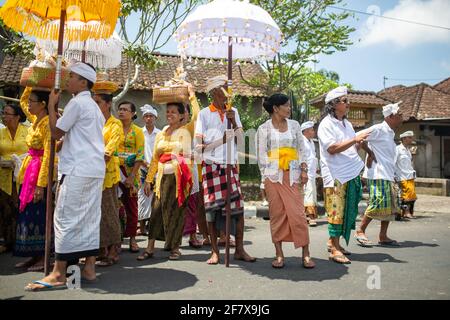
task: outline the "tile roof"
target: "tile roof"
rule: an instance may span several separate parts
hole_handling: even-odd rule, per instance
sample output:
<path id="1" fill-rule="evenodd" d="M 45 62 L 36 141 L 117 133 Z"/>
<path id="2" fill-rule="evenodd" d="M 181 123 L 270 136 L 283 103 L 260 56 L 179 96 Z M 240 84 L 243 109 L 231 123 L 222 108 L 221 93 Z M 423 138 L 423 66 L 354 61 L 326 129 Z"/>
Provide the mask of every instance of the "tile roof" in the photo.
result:
<path id="1" fill-rule="evenodd" d="M 375 92 L 369 91 L 348 90 L 348 97 L 350 101 L 350 104 L 358 104 L 371 105 L 377 107 L 385 105 L 391 102 L 390 101 L 376 94 Z M 322 94 L 322 95 L 312 99 L 311 104 L 317 107 L 324 107 L 324 101 L 326 93 Z"/>
<path id="2" fill-rule="evenodd" d="M 147 90 L 155 85 L 163 85 L 165 81 L 170 80 L 173 76 L 175 71 L 181 60 L 179 56 L 157 53 L 156 55 L 164 64 L 153 71 L 141 70 L 138 79 L 132 87 L 136 90 Z M 187 80 L 194 84 L 197 92 L 206 92 L 206 80 L 210 77 L 222 74 L 227 74 L 227 68 L 226 64 L 221 64 L 219 60 L 214 60 L 213 64 L 207 59 L 202 59 L 198 58 L 198 63 L 184 61 L 184 67 L 187 74 Z M 30 62 L 20 57 L 6 56 L 0 67 L 0 85 L 18 85 L 22 69 L 28 65 Z M 234 65 L 233 70 L 234 85 L 233 88 L 234 93 L 241 96 L 247 96 L 260 97 L 265 96 L 263 90 L 252 87 L 244 82 L 241 77 L 238 66 Z M 121 65 L 116 68 L 108 70 L 110 76 L 110 80 L 117 82 L 122 88 L 125 83 L 129 66 L 133 76 L 134 72 L 134 65 L 129 59 L 124 56 Z M 241 65 L 242 72 L 245 79 L 249 80 L 255 77 L 264 77 L 264 71 L 260 65 L 247 63 L 246 65 Z"/>
<path id="3" fill-rule="evenodd" d="M 396 86 L 388 88 L 379 92 L 378 95 L 384 98 L 394 101 L 403 101 L 400 107 L 405 121 L 412 120 L 443 119 L 450 119 L 450 95 L 429 85 L 424 83 L 422 83 L 410 87 L 400 86 Z"/>
<path id="4" fill-rule="evenodd" d="M 450 77 L 446 79 L 433 86 L 435 89 L 439 90 L 448 94 L 450 94 Z"/>

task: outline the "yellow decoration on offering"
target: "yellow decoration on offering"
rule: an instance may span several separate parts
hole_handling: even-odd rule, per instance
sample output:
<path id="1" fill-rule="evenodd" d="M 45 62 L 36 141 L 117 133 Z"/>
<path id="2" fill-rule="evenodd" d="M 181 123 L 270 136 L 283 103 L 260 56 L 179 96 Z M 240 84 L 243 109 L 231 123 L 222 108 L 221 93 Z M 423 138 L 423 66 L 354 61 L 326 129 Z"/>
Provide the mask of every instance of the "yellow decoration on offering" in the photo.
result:
<path id="1" fill-rule="evenodd" d="M 296 149 L 291 147 L 283 147 L 275 149 L 269 151 L 268 156 L 271 161 L 278 161 L 279 165 L 279 168 L 283 170 L 288 170 L 290 161 L 297 160 L 299 159 L 298 154 Z"/>
<path id="2" fill-rule="evenodd" d="M 91 90 L 96 94 L 112 94 L 118 90 L 119 88 L 119 86 L 115 83 L 111 81 L 97 81 L 94 85 L 93 89 Z"/>
<path id="3" fill-rule="evenodd" d="M 37 1 L 15 0 L 7 0 L 0 10 L 0 17 L 7 26 L 15 30 L 41 39 L 58 40 L 59 32 L 59 21 L 62 10 L 66 10 L 66 23 L 74 24 L 77 26 L 66 31 L 64 38 L 69 41 L 85 41 L 90 38 L 100 39 L 101 38 L 109 38 L 114 31 L 121 7 L 120 0 L 41 0 Z"/>

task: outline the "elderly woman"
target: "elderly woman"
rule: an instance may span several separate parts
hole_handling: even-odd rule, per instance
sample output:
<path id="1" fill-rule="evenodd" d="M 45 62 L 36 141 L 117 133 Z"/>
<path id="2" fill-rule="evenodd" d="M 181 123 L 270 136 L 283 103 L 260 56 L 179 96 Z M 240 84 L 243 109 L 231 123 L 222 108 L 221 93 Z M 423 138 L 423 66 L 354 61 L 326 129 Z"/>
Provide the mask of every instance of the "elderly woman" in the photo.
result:
<path id="1" fill-rule="evenodd" d="M 150 225 L 148 246 L 143 255 L 138 257 L 138 260 L 144 260 L 153 256 L 155 240 L 165 241 L 165 249 L 170 251 L 169 260 L 178 260 L 181 255 L 179 248 L 182 239 L 185 213 L 186 208 L 193 184 L 193 165 L 191 160 L 193 135 L 195 123 L 199 111 L 199 107 L 193 88 L 189 85 L 190 102 L 193 108 L 193 115 L 191 121 L 186 125 L 184 119 L 189 116 L 183 103 L 168 103 L 166 114 L 168 124 L 156 137 L 152 159 L 145 185 L 145 193 L 149 195 L 154 184 L 154 197 L 152 203 L 152 214 L 150 220 Z"/>
<path id="2" fill-rule="evenodd" d="M 112 98 L 112 92 L 96 90 L 94 86 L 94 99 L 99 106 L 106 121 L 103 130 L 103 134 L 105 145 L 105 155 L 106 171 L 103 185 L 101 209 L 100 236 L 100 248 L 104 251 L 105 255 L 97 265 L 105 267 L 113 265 L 119 261 L 119 256 L 116 247 L 121 245 L 121 228 L 119 219 L 118 184 L 120 181 L 120 175 L 119 158 L 115 155 L 121 143 L 123 143 L 124 137 L 123 129 L 121 121 L 116 118 L 111 114 Z"/>
<path id="3" fill-rule="evenodd" d="M 130 238 L 129 250 L 133 253 L 139 252 L 139 248 L 135 238 L 137 234 L 138 216 L 138 193 L 140 181 L 140 174 L 139 170 L 144 160 L 144 149 L 145 141 L 144 134 L 141 128 L 132 122 L 137 118 L 136 113 L 136 107 L 132 102 L 124 101 L 119 104 L 118 109 L 118 116 L 122 123 L 125 138 L 119 147 L 120 161 L 120 168 L 125 180 L 119 185 L 122 191 L 121 200 L 125 208 L 126 216 L 126 226 L 124 234 L 125 238 Z"/>
<path id="4" fill-rule="evenodd" d="M 19 175 L 18 181 L 21 186 L 19 200 L 19 213 L 17 221 L 16 245 L 14 251 L 14 255 L 24 257 L 31 257 L 28 261 L 16 265 L 16 267 L 23 267 L 30 266 L 27 271 L 40 271 L 44 269 L 45 239 L 46 211 L 46 199 L 45 195 L 46 191 L 48 174 L 48 165 L 50 153 L 50 134 L 48 113 L 47 110 L 49 98 L 49 92 L 37 91 L 27 86 L 21 98 L 20 105 L 28 120 L 32 125 L 28 130 L 26 142 L 29 149 L 27 157 L 23 161 Z"/>
<path id="5" fill-rule="evenodd" d="M 275 94 L 265 100 L 263 106 L 272 117 L 258 128 L 256 143 L 258 162 L 265 187 L 266 196 L 269 203 L 270 226 L 272 238 L 276 252 L 276 257 L 272 264 L 273 268 L 284 268 L 284 256 L 282 248 L 282 242 L 293 242 L 296 249 L 301 247 L 303 251 L 302 263 L 304 268 L 314 268 L 315 264 L 310 256 L 309 247 L 309 232 L 303 204 L 303 197 L 300 193 L 299 184 L 306 185 L 308 178 L 304 140 L 299 123 L 289 119 L 291 112 L 291 108 L 288 96 L 281 94 Z"/>
<path id="6" fill-rule="evenodd" d="M 16 228 L 16 218 L 18 207 L 18 199 L 17 186 L 14 177 L 14 162 L 11 160 L 13 155 L 20 156 L 27 153 L 28 149 L 26 142 L 28 127 L 22 124 L 27 118 L 19 106 L 11 104 L 6 104 L 1 113 L 3 124 L 6 126 L 0 129 L 0 221 L 0 237 L 4 238 L 5 243 L 0 246 L 0 254 L 14 248 Z"/>
<path id="7" fill-rule="evenodd" d="M 351 261 L 346 257 L 349 253 L 340 246 L 339 240 L 342 235 L 348 244 L 351 232 L 355 227 L 356 218 L 358 213 L 358 204 L 362 196 L 362 191 L 360 174 L 364 168 L 364 163 L 358 154 L 357 148 L 362 147 L 370 154 L 374 155 L 364 143 L 370 132 L 356 134 L 351 123 L 346 118 L 349 107 L 346 87 L 339 87 L 330 91 L 325 98 L 325 113 L 317 131 L 320 145 L 321 170 L 323 179 L 325 200 L 325 208 L 328 218 L 328 230 L 330 238 L 328 242 L 328 249 L 331 253 L 329 259 L 337 263 L 347 264 Z"/>

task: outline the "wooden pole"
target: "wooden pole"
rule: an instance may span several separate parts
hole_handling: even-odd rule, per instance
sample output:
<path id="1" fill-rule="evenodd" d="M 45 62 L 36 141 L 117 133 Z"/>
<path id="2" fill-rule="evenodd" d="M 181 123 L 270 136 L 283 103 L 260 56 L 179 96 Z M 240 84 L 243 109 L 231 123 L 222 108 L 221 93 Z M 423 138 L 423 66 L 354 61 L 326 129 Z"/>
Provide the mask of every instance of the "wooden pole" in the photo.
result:
<path id="1" fill-rule="evenodd" d="M 226 167 L 227 185 L 226 210 L 226 248 L 225 261 L 226 267 L 229 267 L 230 235 L 231 211 L 231 205 L 230 201 L 232 189 L 231 186 L 231 148 L 234 140 L 230 143 L 226 141 L 227 149 L 227 163 Z M 226 108 L 231 108 L 231 104 L 232 80 L 232 37 L 228 37 L 228 94 L 229 92 L 228 101 L 228 107 Z M 230 121 L 227 121 L 227 130 L 232 128 Z"/>
<path id="2" fill-rule="evenodd" d="M 46 276 L 50 273 L 50 260 L 51 238 L 53 227 L 53 196 L 52 192 L 53 188 L 54 164 L 55 156 L 55 149 L 56 143 L 55 139 L 51 138 L 49 165 L 47 185 L 46 206 L 46 220 L 45 243 L 45 251 L 44 272 Z M 66 11 L 62 9 L 60 17 L 60 25 L 58 43 L 58 51 L 56 71 L 55 80 L 55 90 L 59 90 L 60 88 L 61 66 L 63 49 L 64 31 L 66 16 Z M 57 106 L 54 107 L 57 109 Z"/>
<path id="3" fill-rule="evenodd" d="M 13 98 L 9 97 L 3 96 L 0 95 L 0 99 L 8 101 L 16 102 L 20 102 L 20 99 Z"/>

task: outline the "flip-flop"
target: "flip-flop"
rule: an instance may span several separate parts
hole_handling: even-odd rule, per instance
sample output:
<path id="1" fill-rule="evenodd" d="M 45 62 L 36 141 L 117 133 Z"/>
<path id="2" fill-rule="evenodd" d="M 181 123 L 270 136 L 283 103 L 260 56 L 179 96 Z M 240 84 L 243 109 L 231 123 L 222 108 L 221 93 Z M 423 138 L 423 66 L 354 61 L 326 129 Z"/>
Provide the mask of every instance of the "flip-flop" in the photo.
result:
<path id="1" fill-rule="evenodd" d="M 44 271 L 44 265 L 41 265 L 37 266 L 34 265 L 30 266 L 28 269 L 27 267 L 27 272 L 35 272 Z"/>
<path id="2" fill-rule="evenodd" d="M 338 251 L 341 251 L 344 255 L 348 256 L 351 255 L 351 252 L 348 251 L 343 248 L 341 248 L 343 249 Z M 327 246 L 327 250 L 330 254 L 332 250 L 331 246 Z"/>
<path id="3" fill-rule="evenodd" d="M 63 289 L 67 289 L 67 285 L 66 284 L 58 285 L 53 285 L 49 283 L 42 281 L 33 281 L 32 284 L 38 284 L 44 286 L 40 288 L 31 288 L 28 284 L 24 289 L 25 291 L 34 292 L 41 291 L 45 291 Z"/>
<path id="4" fill-rule="evenodd" d="M 309 226 L 317 226 L 317 224 L 316 220 L 309 220 Z"/>
<path id="5" fill-rule="evenodd" d="M 173 261 L 175 260 L 179 260 L 181 256 L 181 252 L 172 252 L 169 257 L 168 259 Z"/>
<path id="6" fill-rule="evenodd" d="M 379 241 L 378 244 L 382 246 L 392 246 L 397 247 L 401 245 L 395 240 L 389 240 L 387 241 Z"/>
<path id="7" fill-rule="evenodd" d="M 344 255 L 338 255 L 334 256 L 330 256 L 329 259 L 331 261 L 333 261 L 340 264 L 351 264 L 351 261 L 347 259 Z M 348 260 L 344 262 L 345 261 L 340 261 L 340 259 L 344 260 L 344 259 Z"/>
<path id="8" fill-rule="evenodd" d="M 309 256 L 309 260 L 307 263 L 305 258 L 302 258 L 302 263 L 304 268 L 306 269 L 310 269 L 315 268 L 316 265 L 315 264 L 313 260 Z"/>
<path id="9" fill-rule="evenodd" d="M 272 261 L 272 266 L 273 268 L 278 269 L 284 268 L 285 264 L 284 263 L 284 259 L 281 259 L 281 261 L 277 261 L 279 260 L 276 258 Z M 273 263 L 277 263 L 279 265 L 277 265 Z"/>
<path id="10" fill-rule="evenodd" d="M 137 257 L 138 262 L 139 261 L 142 261 L 152 258 L 154 254 L 154 252 L 150 252 L 144 251 L 143 255 Z"/>
<path id="11" fill-rule="evenodd" d="M 355 234 L 355 238 L 359 245 L 363 247 L 372 247 L 373 245 L 373 244 L 367 237 L 363 236 L 359 236 Z"/>

